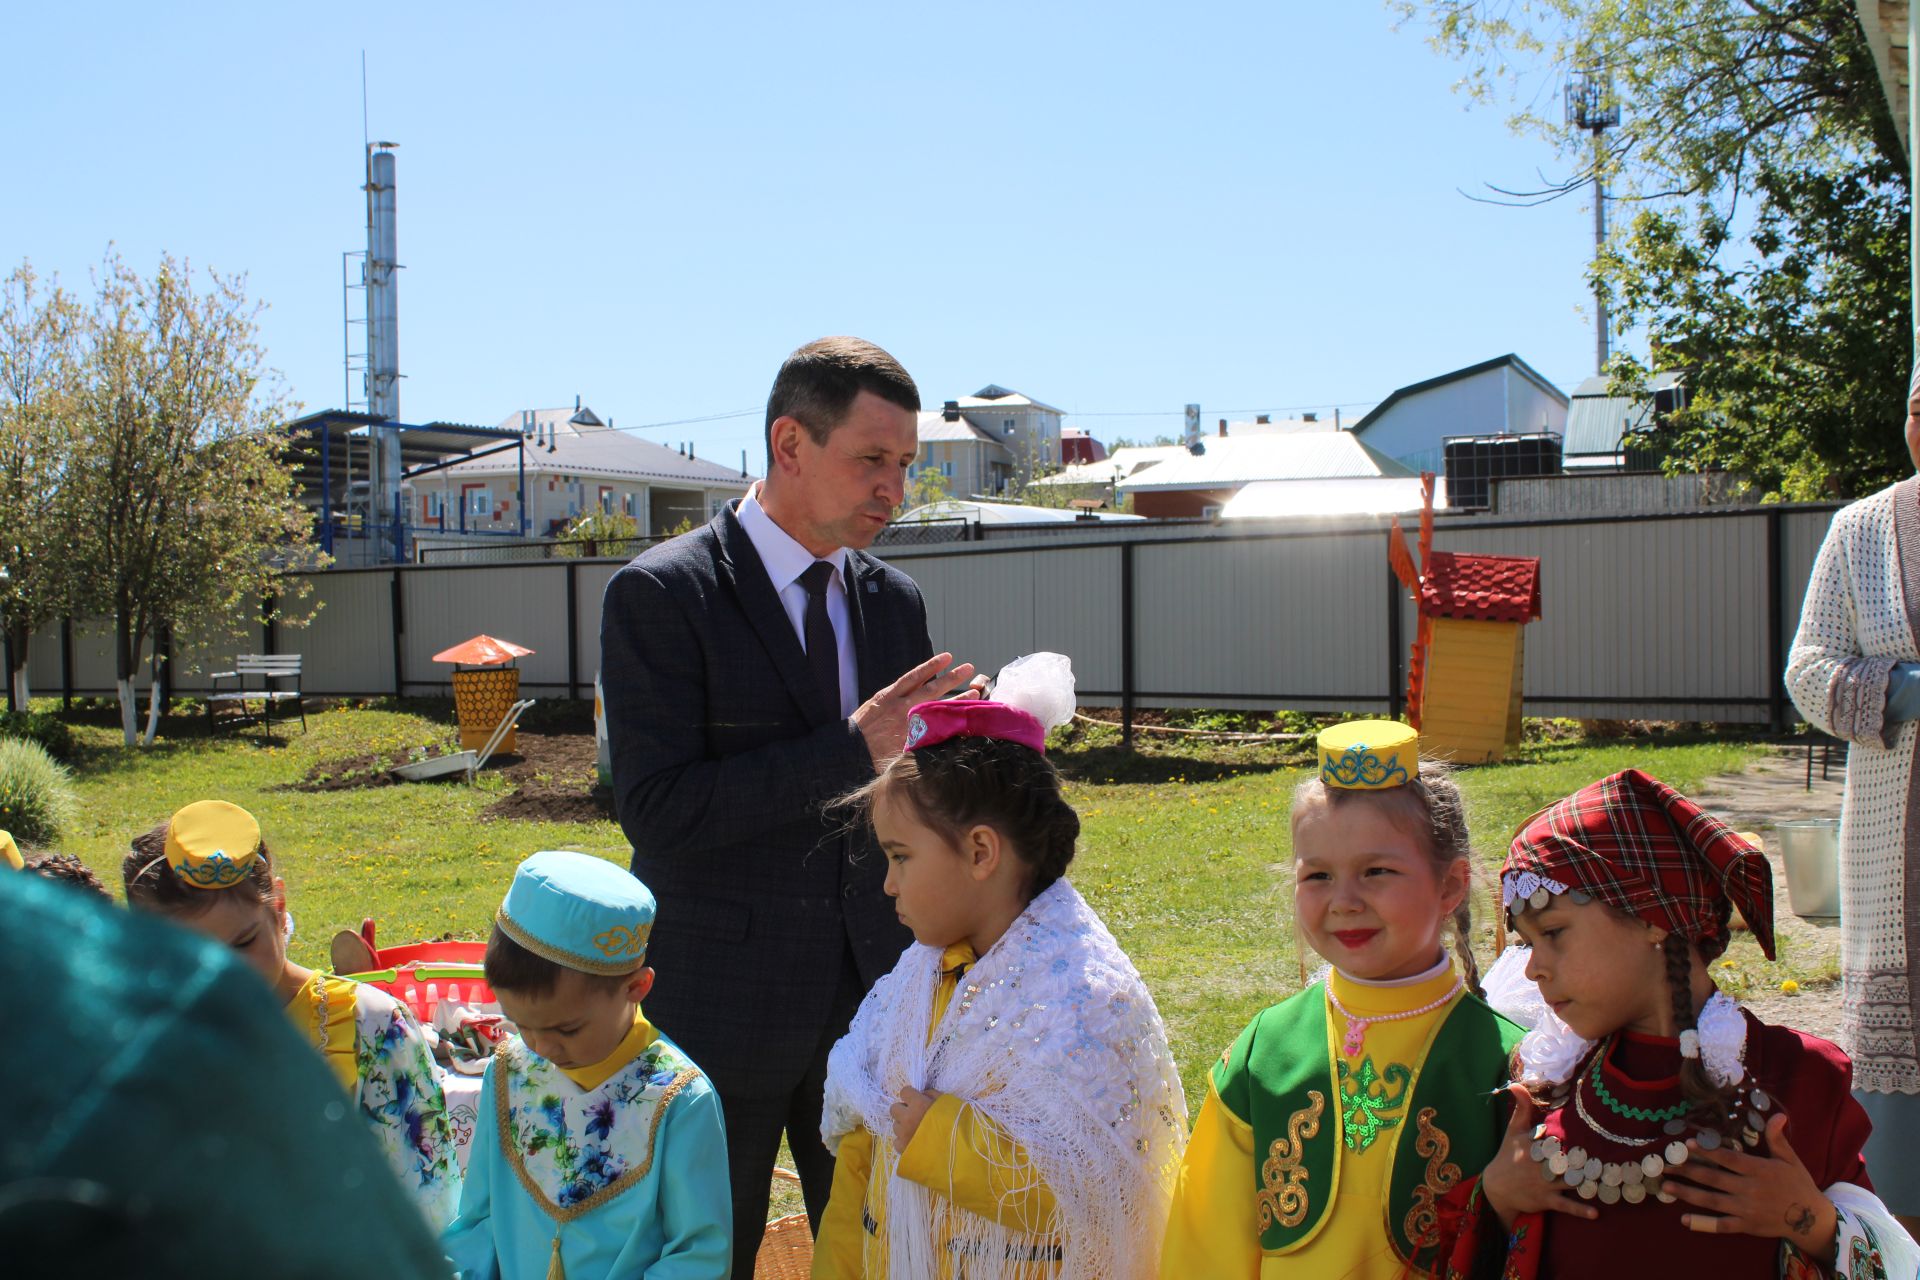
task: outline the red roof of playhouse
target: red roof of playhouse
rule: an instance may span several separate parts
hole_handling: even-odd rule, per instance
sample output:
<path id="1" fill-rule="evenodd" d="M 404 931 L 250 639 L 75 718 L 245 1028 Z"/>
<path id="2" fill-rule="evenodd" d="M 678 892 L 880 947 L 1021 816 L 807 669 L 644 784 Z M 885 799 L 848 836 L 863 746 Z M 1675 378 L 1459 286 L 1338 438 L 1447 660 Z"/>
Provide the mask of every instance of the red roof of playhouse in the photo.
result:
<path id="1" fill-rule="evenodd" d="M 1542 615 L 1538 558 L 1440 552 L 1433 552 L 1420 586 L 1420 612 L 1422 616 L 1525 623 Z"/>

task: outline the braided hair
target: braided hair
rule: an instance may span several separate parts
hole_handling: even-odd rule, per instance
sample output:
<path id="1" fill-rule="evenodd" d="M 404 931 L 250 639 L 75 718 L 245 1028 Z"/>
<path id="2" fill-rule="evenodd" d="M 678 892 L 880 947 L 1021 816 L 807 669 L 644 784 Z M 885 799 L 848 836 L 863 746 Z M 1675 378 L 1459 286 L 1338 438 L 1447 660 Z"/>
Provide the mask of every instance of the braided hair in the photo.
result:
<path id="1" fill-rule="evenodd" d="M 1715 1128 L 1726 1129 L 1731 1123 L 1731 1092 L 1714 1082 L 1706 1069 L 1703 1057 L 1682 1057 L 1679 1072 L 1681 1096 L 1691 1107 L 1693 1117 Z M 1697 1016 L 1694 1009 L 1692 982 L 1693 945 L 1677 932 L 1669 932 L 1662 944 L 1676 1035 L 1697 1030 Z"/>

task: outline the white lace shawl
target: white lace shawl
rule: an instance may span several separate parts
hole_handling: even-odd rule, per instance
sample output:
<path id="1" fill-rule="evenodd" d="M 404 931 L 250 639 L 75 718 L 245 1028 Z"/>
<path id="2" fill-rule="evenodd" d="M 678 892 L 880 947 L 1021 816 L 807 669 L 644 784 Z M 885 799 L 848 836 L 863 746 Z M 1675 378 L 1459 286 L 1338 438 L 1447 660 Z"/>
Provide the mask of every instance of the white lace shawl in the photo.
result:
<path id="1" fill-rule="evenodd" d="M 943 953 L 917 944 L 873 988 L 830 1057 L 821 1134 L 831 1150 L 857 1125 L 873 1134 L 874 1170 L 869 1185 L 886 1187 L 886 1238 L 868 1240 L 867 1249 L 883 1251 L 888 1276 L 929 1278 L 954 1270 L 939 1255 L 943 1248 L 965 1258 L 968 1280 L 1031 1274 L 1034 1250 L 1058 1251 L 1060 1280 L 1149 1280 L 1157 1271 L 1162 1234 L 1188 1129 L 1184 1094 L 1157 1009 L 1136 971 L 1099 918 L 1064 879 L 1046 889 L 963 978 L 930 1042 L 926 1031 Z M 1053 1195 L 1056 1213 L 1039 1236 L 1024 1236 L 944 1201 L 897 1175 L 889 1106 L 907 1085 L 955 1095 L 1004 1129 L 1027 1152 L 1032 1173 Z"/>

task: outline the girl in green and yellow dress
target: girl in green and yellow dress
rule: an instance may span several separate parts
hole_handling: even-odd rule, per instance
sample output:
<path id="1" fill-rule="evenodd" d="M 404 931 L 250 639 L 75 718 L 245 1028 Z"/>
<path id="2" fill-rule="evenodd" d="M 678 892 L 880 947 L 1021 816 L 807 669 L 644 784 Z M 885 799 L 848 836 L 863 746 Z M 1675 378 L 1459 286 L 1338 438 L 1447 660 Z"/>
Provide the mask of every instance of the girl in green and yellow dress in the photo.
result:
<path id="1" fill-rule="evenodd" d="M 1432 1273 L 1439 1260 L 1440 1202 L 1466 1172 L 1478 1171 L 1500 1145 L 1508 1054 L 1523 1032 L 1481 1001 L 1470 945 L 1470 850 L 1460 793 L 1441 766 L 1419 762 L 1417 733 L 1395 722 L 1372 721 L 1337 726 L 1320 734 L 1321 771 L 1297 791 L 1292 812 L 1295 913 L 1304 938 L 1332 967 L 1326 977 L 1255 1017 L 1217 1062 L 1184 1160 L 1162 1254 L 1162 1275 L 1259 1278 L 1307 1274 L 1373 1280 Z"/>

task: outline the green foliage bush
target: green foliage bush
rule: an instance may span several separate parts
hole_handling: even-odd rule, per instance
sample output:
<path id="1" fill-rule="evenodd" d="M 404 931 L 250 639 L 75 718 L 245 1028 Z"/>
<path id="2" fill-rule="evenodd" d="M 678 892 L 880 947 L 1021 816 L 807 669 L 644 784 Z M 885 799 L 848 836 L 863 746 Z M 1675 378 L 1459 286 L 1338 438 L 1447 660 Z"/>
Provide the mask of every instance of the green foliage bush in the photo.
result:
<path id="1" fill-rule="evenodd" d="M 50 712 L 14 711 L 0 713 L 0 739 L 19 739 L 37 743 L 57 761 L 70 761 L 74 759 L 77 748 L 77 740 L 72 730 L 66 723 Z"/>
<path id="2" fill-rule="evenodd" d="M 22 739 L 0 740 L 0 828 L 9 831 L 21 846 L 48 846 L 71 823 L 77 811 L 77 800 L 70 774 L 38 743 Z"/>

